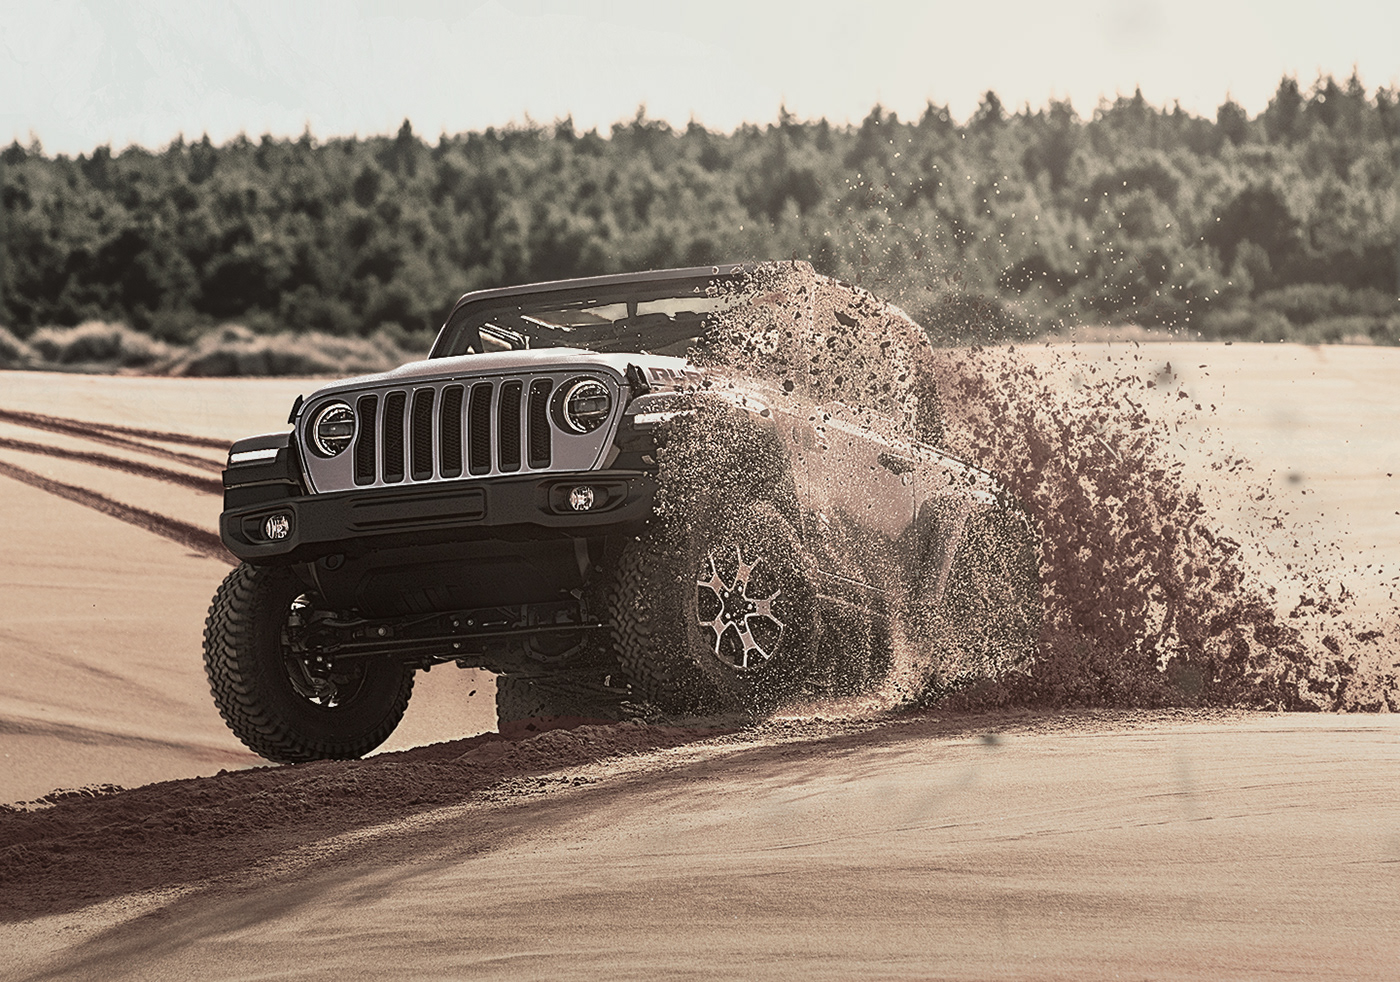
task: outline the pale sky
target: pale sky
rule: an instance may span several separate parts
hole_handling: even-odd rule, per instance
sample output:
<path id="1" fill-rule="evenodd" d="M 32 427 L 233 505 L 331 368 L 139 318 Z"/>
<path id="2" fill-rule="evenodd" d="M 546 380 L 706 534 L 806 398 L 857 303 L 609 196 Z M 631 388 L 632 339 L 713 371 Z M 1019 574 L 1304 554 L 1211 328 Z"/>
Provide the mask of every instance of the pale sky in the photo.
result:
<path id="1" fill-rule="evenodd" d="M 1068 97 L 1086 118 L 1100 101 L 1141 88 L 1149 102 L 1211 116 L 1228 94 L 1253 114 L 1263 109 L 1283 74 L 1295 74 L 1306 91 L 1322 72 L 1346 79 L 1355 67 L 1368 90 L 1400 84 L 1400 1 L 1095 0 L 966 2 L 695 0 L 673 4 L 640 0 L 346 0 L 124 0 L 0 0 L 0 141 L 40 139 L 47 153 L 86 153 L 98 145 L 163 147 L 176 137 L 297 136 L 308 126 L 317 138 L 394 132 L 406 116 L 423 137 L 572 116 L 580 131 L 631 118 L 642 103 L 650 116 L 682 126 L 692 118 L 717 131 L 775 121 L 781 104 L 799 118 L 858 122 L 876 103 L 915 119 L 931 99 L 965 120 L 988 88 L 1012 109 Z"/>

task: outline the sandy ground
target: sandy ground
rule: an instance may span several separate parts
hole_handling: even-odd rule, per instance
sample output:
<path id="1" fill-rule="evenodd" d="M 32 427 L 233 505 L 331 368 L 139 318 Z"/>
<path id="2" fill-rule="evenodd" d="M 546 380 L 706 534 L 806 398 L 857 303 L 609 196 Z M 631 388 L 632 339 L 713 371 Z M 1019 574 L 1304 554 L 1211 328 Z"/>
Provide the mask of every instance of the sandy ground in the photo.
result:
<path id="1" fill-rule="evenodd" d="M 645 978 L 1392 979 L 1400 962 L 1400 818 L 1394 806 L 1400 744 L 1396 718 L 1179 713 L 871 720 L 847 727 L 806 716 L 740 735 L 592 763 L 569 759 L 569 742 L 556 742 L 537 768 L 520 766 L 492 791 L 405 816 L 390 803 L 355 830 L 284 852 L 227 845 L 242 861 L 209 886 L 180 880 L 89 908 L 0 925 L 3 949 L 20 954 L 9 977 L 28 979 Z M 111 823 L 103 838 L 170 826 L 154 815 Z M 416 778 L 433 791 L 452 778 L 441 772 Z M 49 891 L 73 870 L 58 863 L 47 876 Z M 183 822 L 197 823 L 198 809 L 182 808 Z M 320 825 L 323 813 L 313 808 L 302 819 Z M 209 859 L 189 859 L 191 877 Z"/>
<path id="2" fill-rule="evenodd" d="M 208 539 L 217 511 L 218 447 L 103 430 L 73 433 L 0 417 L 0 526 L 7 534 L 0 590 L 0 801 L 32 800 L 56 788 L 179 782 L 0 817 L 0 953 L 0 978 L 569 977 L 1394 978 L 1400 957 L 1397 729 L 1390 717 L 1138 714 L 1062 718 L 888 719 L 844 706 L 724 738 L 633 731 L 587 739 L 550 734 L 522 742 L 495 737 L 491 677 L 447 668 L 420 677 L 408 715 L 386 752 L 486 733 L 472 741 L 354 764 L 266 769 L 229 734 L 211 704 L 198 653 L 205 608 L 228 563 Z M 1357 591 L 1383 604 L 1400 551 L 1400 350 L 1333 346 L 1070 345 L 1030 352 L 1072 386 L 1078 373 L 1124 369 L 1173 379 L 1213 412 L 1182 425 L 1182 455 L 1248 525 L 1246 487 L 1208 470 L 1224 445 L 1254 459 L 1254 479 L 1273 478 L 1294 539 L 1318 562 L 1350 564 Z M 0 372 L 0 409 L 221 441 L 278 428 L 305 380 L 172 380 Z"/>
<path id="3" fill-rule="evenodd" d="M 168 778 L 205 775 L 261 762 L 229 733 L 213 706 L 199 656 L 203 622 L 212 594 L 231 566 L 136 526 L 0 473 L 0 528 L 7 529 L 0 592 L 0 802 L 34 799 L 54 789 L 109 784 L 128 787 Z M 286 412 L 295 396 L 320 384 L 309 380 L 201 380 L 0 372 L 0 409 L 226 441 L 285 427 Z M 17 442 L 101 455 L 218 482 L 225 450 L 135 437 L 148 451 L 0 419 L 0 466 L 8 464 L 56 482 L 94 491 L 118 502 L 216 532 L 221 495 L 82 460 L 53 457 L 12 447 Z M 442 668 L 419 677 L 407 716 L 384 750 L 398 749 L 494 729 L 494 686 L 489 674 Z M 162 453 L 204 459 L 204 467 Z"/>

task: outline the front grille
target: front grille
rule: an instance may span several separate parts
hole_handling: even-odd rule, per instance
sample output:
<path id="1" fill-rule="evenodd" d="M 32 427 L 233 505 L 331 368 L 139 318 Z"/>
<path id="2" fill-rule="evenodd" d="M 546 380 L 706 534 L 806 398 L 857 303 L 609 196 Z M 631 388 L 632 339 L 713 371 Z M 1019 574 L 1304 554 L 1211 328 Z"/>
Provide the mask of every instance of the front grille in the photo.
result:
<path id="1" fill-rule="evenodd" d="M 609 432 L 605 427 L 593 437 L 563 436 L 557 447 L 549 403 L 562 384 L 579 372 L 559 371 L 544 375 L 526 375 L 489 380 L 445 381 L 366 392 L 350 398 L 358 424 L 355 444 L 346 457 L 330 460 L 308 453 L 307 460 L 314 486 L 320 491 L 484 477 L 532 471 L 589 469 L 596 466 Z"/>
<path id="2" fill-rule="evenodd" d="M 387 483 L 396 483 L 404 480 L 404 412 L 406 397 L 405 392 L 390 392 L 386 398 L 383 425 L 384 462 L 381 477 Z"/>
<path id="3" fill-rule="evenodd" d="M 354 452 L 354 480 L 357 485 L 369 485 L 375 482 L 377 473 L 376 460 L 377 442 L 374 437 L 377 430 L 377 412 L 379 400 L 377 396 L 369 395 L 360 398 L 357 405 L 358 421 L 357 431 L 369 437 L 358 440 Z"/>
<path id="4" fill-rule="evenodd" d="M 472 474 L 477 475 L 488 474 L 491 469 L 491 431 L 490 426 L 492 394 L 495 386 L 491 383 L 477 383 L 471 390 L 468 430 L 469 456 L 469 469 Z"/>
<path id="5" fill-rule="evenodd" d="M 435 390 L 428 388 L 419 388 L 413 394 L 411 458 L 411 470 L 413 481 L 431 480 L 434 472 L 434 464 L 432 450 L 433 411 Z"/>
<path id="6" fill-rule="evenodd" d="M 498 466 L 501 471 L 508 472 L 518 471 L 521 466 L 521 405 L 522 383 L 518 381 L 507 381 L 501 387 L 501 394 L 499 406 L 499 455 Z"/>
<path id="7" fill-rule="evenodd" d="M 534 468 L 548 468 L 551 462 L 552 442 L 552 432 L 548 415 L 548 403 L 553 384 L 549 378 L 532 380 L 530 387 L 528 422 L 529 428 L 529 467 Z"/>
<path id="8" fill-rule="evenodd" d="M 440 471 L 442 478 L 458 478 L 462 473 L 462 411 L 464 392 L 462 385 L 450 385 L 443 390 L 442 399 L 440 439 L 441 448 L 440 463 Z"/>

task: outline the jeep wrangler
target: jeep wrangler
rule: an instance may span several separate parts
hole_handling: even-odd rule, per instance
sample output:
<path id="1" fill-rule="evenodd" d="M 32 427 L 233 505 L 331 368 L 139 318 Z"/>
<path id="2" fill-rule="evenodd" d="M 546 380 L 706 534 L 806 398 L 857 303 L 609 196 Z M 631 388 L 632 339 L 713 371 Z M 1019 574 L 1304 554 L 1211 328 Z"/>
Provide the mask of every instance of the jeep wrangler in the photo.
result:
<path id="1" fill-rule="evenodd" d="M 204 659 L 216 705 L 231 729 L 251 749 L 274 762 L 359 757 L 383 743 L 406 712 L 416 671 L 445 663 L 494 671 L 501 721 L 548 715 L 619 719 L 654 706 L 666 712 L 763 711 L 798 692 L 856 692 L 890 676 L 894 649 L 928 637 L 934 663 L 956 641 L 963 663 L 941 673 L 944 680 L 1026 661 L 1040 623 L 1036 542 L 1025 516 L 994 479 L 940 451 L 936 399 L 926 390 L 918 407 L 882 396 L 884 416 L 839 398 L 863 325 L 896 323 L 923 337 L 898 309 L 798 264 L 691 268 L 542 283 L 469 293 L 454 306 L 426 359 L 380 374 L 335 381 L 296 401 L 286 431 L 238 440 L 229 451 L 220 537 L 241 563 L 218 588 L 205 625 Z M 870 347 L 887 369 L 894 357 L 884 344 Z"/>

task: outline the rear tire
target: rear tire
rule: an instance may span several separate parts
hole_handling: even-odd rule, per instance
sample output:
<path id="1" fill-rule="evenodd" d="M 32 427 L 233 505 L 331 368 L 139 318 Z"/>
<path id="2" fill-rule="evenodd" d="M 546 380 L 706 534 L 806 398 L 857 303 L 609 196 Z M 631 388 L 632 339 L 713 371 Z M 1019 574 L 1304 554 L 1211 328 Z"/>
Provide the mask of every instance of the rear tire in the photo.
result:
<path id="1" fill-rule="evenodd" d="M 820 692 L 834 696 L 848 696 L 864 694 L 876 688 L 885 681 L 890 672 L 892 644 L 887 613 L 843 598 L 823 596 L 820 602 L 820 627 L 812 681 Z"/>
<path id="2" fill-rule="evenodd" d="M 215 704 L 229 727 L 249 749 L 269 760 L 286 763 L 325 759 L 358 759 L 384 742 L 404 715 L 413 687 L 413 669 L 386 657 L 368 657 L 321 665 L 294 652 L 289 633 L 314 610 L 315 599 L 290 570 L 244 564 L 231 571 L 218 590 L 209 609 L 204 635 L 204 662 Z"/>
<path id="3" fill-rule="evenodd" d="M 1018 507 L 1004 505 L 971 513 L 962 528 L 940 593 L 936 581 L 945 556 L 946 542 L 923 550 L 908 609 L 909 638 L 924 650 L 927 661 L 922 698 L 934 698 L 966 684 L 1028 669 L 1037 655 L 1043 607 L 1039 569 L 1039 539 L 1027 514 Z"/>

